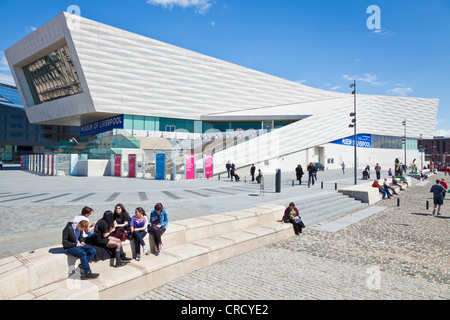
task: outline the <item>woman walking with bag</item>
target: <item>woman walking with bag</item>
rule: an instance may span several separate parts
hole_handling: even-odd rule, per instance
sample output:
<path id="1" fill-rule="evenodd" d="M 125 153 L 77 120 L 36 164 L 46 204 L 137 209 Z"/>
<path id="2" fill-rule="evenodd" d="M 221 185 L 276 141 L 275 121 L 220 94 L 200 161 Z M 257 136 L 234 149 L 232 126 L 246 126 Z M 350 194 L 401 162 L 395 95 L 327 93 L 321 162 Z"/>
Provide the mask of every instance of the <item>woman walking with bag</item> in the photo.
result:
<path id="1" fill-rule="evenodd" d="M 151 212 L 150 217 L 149 233 L 153 236 L 156 247 L 156 255 L 159 255 L 160 251 L 163 247 L 161 239 L 162 234 L 166 231 L 168 224 L 168 216 L 166 211 L 161 203 L 157 203 L 153 211 Z"/>

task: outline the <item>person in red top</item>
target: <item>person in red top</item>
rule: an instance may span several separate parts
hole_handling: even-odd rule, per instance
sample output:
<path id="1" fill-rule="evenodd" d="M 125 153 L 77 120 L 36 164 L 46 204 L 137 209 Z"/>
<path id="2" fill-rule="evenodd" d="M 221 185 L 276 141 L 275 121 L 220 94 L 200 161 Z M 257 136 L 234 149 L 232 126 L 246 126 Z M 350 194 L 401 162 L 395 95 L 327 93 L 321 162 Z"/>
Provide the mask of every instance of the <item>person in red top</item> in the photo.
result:
<path id="1" fill-rule="evenodd" d="M 448 186 L 444 178 L 442 178 L 440 182 L 440 183 L 446 190 L 447 192 L 448 190 Z M 445 192 L 444 194 L 444 199 L 445 197 Z"/>
<path id="2" fill-rule="evenodd" d="M 379 192 L 382 193 L 382 199 L 385 199 L 387 195 L 389 199 L 391 197 L 390 193 L 387 193 L 387 191 L 379 185 L 378 181 L 376 180 L 375 180 L 372 185 L 372 187 L 378 188 Z"/>

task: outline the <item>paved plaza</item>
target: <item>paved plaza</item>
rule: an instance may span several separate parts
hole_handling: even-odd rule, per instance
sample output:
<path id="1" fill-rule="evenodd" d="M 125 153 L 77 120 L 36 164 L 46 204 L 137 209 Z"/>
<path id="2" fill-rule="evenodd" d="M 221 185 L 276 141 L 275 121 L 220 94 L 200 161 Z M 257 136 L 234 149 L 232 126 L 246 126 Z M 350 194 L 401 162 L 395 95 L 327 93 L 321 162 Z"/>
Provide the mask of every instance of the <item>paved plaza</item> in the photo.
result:
<path id="1" fill-rule="evenodd" d="M 215 300 L 228 299 L 267 299 L 272 300 L 309 299 L 396 300 L 419 300 L 423 299 L 446 300 L 450 299 L 449 256 L 449 219 L 448 198 L 445 202 L 442 216 L 432 216 L 431 209 L 426 211 L 426 201 L 432 202 L 429 190 L 435 179 L 444 175 L 440 174 L 431 176 L 431 181 L 417 183 L 411 188 L 388 200 L 383 200 L 371 207 L 383 206 L 385 209 L 367 218 L 334 232 L 318 231 L 325 225 L 334 224 L 328 221 L 306 229 L 300 236 L 256 250 L 210 267 L 200 270 L 137 298 L 142 300 L 157 299 L 211 299 Z M 401 200 L 397 207 L 397 198 Z M 344 219 L 339 217 L 334 222 Z"/>
<path id="2" fill-rule="evenodd" d="M 355 213 L 373 211 L 367 215 L 362 214 L 352 224 L 337 228 L 349 215 L 309 225 L 300 236 L 256 250 L 193 273 L 136 298 L 140 300 L 155 299 L 191 299 L 195 300 L 212 299 L 443 299 L 450 299 L 449 283 L 449 217 L 448 200 L 446 198 L 441 217 L 431 216 L 432 198 L 429 190 L 435 179 L 444 175 L 438 173 L 425 182 L 414 181 L 414 185 L 391 199 L 384 200 Z M 244 182 L 245 172 L 241 172 L 242 182 L 232 182 L 222 175 L 221 179 L 201 179 L 190 181 L 162 181 L 107 177 L 98 178 L 42 176 L 8 167 L 0 173 L 0 177 L 4 182 L 0 190 L 0 258 L 49 246 L 60 245 L 62 228 L 87 204 L 95 209 L 91 222 L 101 218 L 105 210 L 112 210 L 117 202 L 122 202 L 131 214 L 138 205 L 149 212 L 156 202 L 163 202 L 169 213 L 169 219 L 173 221 L 193 217 L 248 208 L 268 203 L 287 205 L 291 201 L 299 201 L 311 195 L 336 193 L 334 185 L 347 186 L 353 183 L 352 171 L 343 176 L 341 170 L 331 170 L 318 173 L 318 180 L 313 187 L 292 185 L 293 173 L 283 172 L 281 193 L 275 193 L 274 175 L 266 174 L 264 195 L 260 195 L 260 186 L 253 182 Z M 430 209 L 426 211 L 426 201 L 430 202 Z M 397 207 L 397 197 L 401 201 Z"/>
<path id="3" fill-rule="evenodd" d="M 61 233 L 67 222 L 80 213 L 83 206 L 88 205 L 96 211 L 91 215 L 90 220 L 95 221 L 102 218 L 104 211 L 113 210 L 116 203 L 122 203 L 132 216 L 136 207 L 142 206 L 147 212 L 151 211 L 156 203 L 161 202 L 169 213 L 169 220 L 172 221 L 250 208 L 269 203 L 287 205 L 292 201 L 301 201 L 302 197 L 319 192 L 326 194 L 335 192 L 335 183 L 344 186 L 353 184 L 353 177 L 350 173 L 344 176 L 340 170 L 318 172 L 318 180 L 312 188 L 307 188 L 305 177 L 302 185 L 292 186 L 292 179 L 296 179 L 294 173 L 282 173 L 282 184 L 281 193 L 275 193 L 275 174 L 265 173 L 265 192 L 260 191 L 260 185 L 250 181 L 248 172 L 238 171 L 241 177 L 241 182 L 232 182 L 223 174 L 221 178 L 171 181 L 163 181 L 110 177 L 83 177 L 61 176 L 55 177 L 17 170 L 17 167 L 6 167 L 0 174 L 0 179 L 7 182 L 0 187 L 0 231 L 0 258 L 37 249 L 61 244 Z"/>

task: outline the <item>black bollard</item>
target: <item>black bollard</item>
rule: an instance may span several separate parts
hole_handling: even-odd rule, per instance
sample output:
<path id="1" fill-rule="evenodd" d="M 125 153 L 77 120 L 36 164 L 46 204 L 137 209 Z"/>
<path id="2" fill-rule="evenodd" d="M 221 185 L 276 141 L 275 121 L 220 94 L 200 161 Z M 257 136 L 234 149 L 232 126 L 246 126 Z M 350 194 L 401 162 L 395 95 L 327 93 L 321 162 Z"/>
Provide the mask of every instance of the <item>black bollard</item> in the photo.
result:
<path id="1" fill-rule="evenodd" d="M 276 193 L 280 193 L 281 191 L 281 169 L 277 169 L 276 172 Z"/>
<path id="2" fill-rule="evenodd" d="M 335 183 L 335 190 L 337 190 L 337 183 Z"/>
<path id="3" fill-rule="evenodd" d="M 294 186 L 294 184 L 295 180 L 292 180 L 292 186 Z"/>
<path id="4" fill-rule="evenodd" d="M 429 201 L 426 201 L 426 210 L 429 210 Z"/>
<path id="5" fill-rule="evenodd" d="M 323 189 L 323 182 L 321 182 L 321 189 Z"/>
<path id="6" fill-rule="evenodd" d="M 400 207 L 400 200 L 401 199 L 397 198 L 397 207 Z"/>

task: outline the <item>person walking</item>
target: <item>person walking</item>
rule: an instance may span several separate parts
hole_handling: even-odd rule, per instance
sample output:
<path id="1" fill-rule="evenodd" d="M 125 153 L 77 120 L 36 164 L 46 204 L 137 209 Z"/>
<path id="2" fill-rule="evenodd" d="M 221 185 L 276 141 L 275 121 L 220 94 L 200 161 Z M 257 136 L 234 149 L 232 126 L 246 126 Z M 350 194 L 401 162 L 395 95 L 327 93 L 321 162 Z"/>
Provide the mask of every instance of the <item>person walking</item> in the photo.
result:
<path id="1" fill-rule="evenodd" d="M 252 180 L 252 182 L 255 181 L 255 174 L 256 168 L 254 164 L 253 163 L 250 169 L 250 173 L 252 178 L 251 182 Z"/>
<path id="2" fill-rule="evenodd" d="M 230 173 L 231 181 L 233 181 L 233 176 L 234 178 L 236 168 L 235 167 L 234 163 L 232 163 L 230 169 Z"/>
<path id="3" fill-rule="evenodd" d="M 342 169 L 343 175 L 345 175 L 345 164 L 343 161 L 341 165 Z"/>
<path id="4" fill-rule="evenodd" d="M 299 163 L 295 170 L 296 172 L 296 177 L 299 182 L 299 185 L 301 185 L 301 181 L 302 177 L 304 174 L 302 167 Z"/>
<path id="5" fill-rule="evenodd" d="M 230 178 L 231 163 L 229 159 L 227 163 L 226 162 L 226 167 L 228 175 L 228 178 Z"/>
<path id="6" fill-rule="evenodd" d="M 314 185 L 315 171 L 315 166 L 314 166 L 311 161 L 307 167 L 308 175 L 308 189 L 312 183 L 313 186 Z"/>
<path id="7" fill-rule="evenodd" d="M 440 182 L 440 184 L 444 187 L 446 191 L 443 195 L 444 199 L 445 197 L 445 195 L 448 190 L 448 186 L 444 178 L 442 178 Z"/>
<path id="8" fill-rule="evenodd" d="M 381 178 L 381 168 L 378 163 L 377 163 L 375 167 L 376 177 L 377 180 L 380 180 Z M 369 177 L 370 179 L 370 176 Z"/>
<path id="9" fill-rule="evenodd" d="M 440 180 L 438 179 L 435 184 L 431 187 L 430 192 L 433 193 L 434 207 L 432 214 L 435 215 L 436 213 L 436 208 L 437 210 L 437 214 L 439 217 L 441 207 L 443 204 L 444 197 L 444 193 L 446 192 L 445 188 L 440 184 Z"/>

